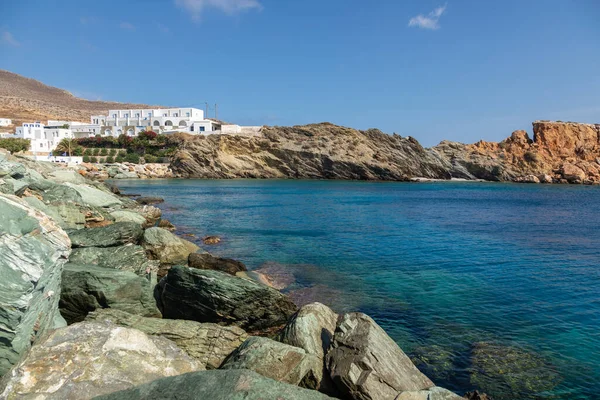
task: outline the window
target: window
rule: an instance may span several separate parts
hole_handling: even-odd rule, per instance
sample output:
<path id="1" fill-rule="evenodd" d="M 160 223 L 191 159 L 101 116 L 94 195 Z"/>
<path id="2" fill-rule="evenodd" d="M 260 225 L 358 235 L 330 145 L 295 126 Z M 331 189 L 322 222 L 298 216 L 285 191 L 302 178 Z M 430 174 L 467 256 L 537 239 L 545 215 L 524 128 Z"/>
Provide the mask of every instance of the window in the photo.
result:
<path id="1" fill-rule="evenodd" d="M 117 118 L 117 114 L 113 114 L 113 118 L 117 119 L 115 118 Z"/>
<path id="2" fill-rule="evenodd" d="M 178 115 L 178 113 L 174 113 L 174 117 L 177 117 Z"/>
<path id="3" fill-rule="evenodd" d="M 140 113 L 136 113 L 136 117 L 140 117 Z"/>
<path id="4" fill-rule="evenodd" d="M 124 115 L 125 118 L 128 118 L 129 116 L 128 112 L 127 114 L 126 112 Z"/>
<path id="5" fill-rule="evenodd" d="M 190 113 L 188 112 L 186 112 L 186 116 L 189 117 L 190 117 Z"/>
<path id="6" fill-rule="evenodd" d="M 40 147 L 43 147 L 43 143 L 40 143 Z"/>
<path id="7" fill-rule="evenodd" d="M 204 126 L 200 126 L 200 131 L 203 132 L 205 131 L 205 127 Z"/>
<path id="8" fill-rule="evenodd" d="M 191 132 L 195 131 L 194 130 L 194 126 L 192 125 L 190 129 Z"/>
<path id="9" fill-rule="evenodd" d="M 152 114 L 150 111 L 148 114 L 148 117 L 151 117 L 152 115 Z"/>

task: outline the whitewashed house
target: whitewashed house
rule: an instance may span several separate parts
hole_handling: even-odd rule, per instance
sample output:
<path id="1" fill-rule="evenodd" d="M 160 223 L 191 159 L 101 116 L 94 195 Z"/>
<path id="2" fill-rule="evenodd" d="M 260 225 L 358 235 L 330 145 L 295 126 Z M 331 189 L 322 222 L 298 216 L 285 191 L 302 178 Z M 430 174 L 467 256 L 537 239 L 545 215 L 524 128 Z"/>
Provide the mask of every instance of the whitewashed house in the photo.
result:
<path id="1" fill-rule="evenodd" d="M 7 118 L 0 118 L 0 127 L 6 127 L 12 125 L 12 120 Z"/>
<path id="2" fill-rule="evenodd" d="M 62 139 L 69 138 L 73 138 L 71 130 L 62 125 L 52 126 L 47 126 L 39 122 L 34 122 L 32 123 L 24 123 L 21 127 L 17 127 L 15 136 L 20 138 L 29 139 L 31 143 L 29 151 L 36 153 L 48 153 L 54 150 L 55 148 Z"/>
<path id="3" fill-rule="evenodd" d="M 110 110 L 108 115 L 97 115 L 91 117 L 91 125 L 99 125 L 102 136 L 113 136 L 117 137 L 123 134 L 130 136 L 135 136 L 141 132 L 150 129 L 158 133 L 186 132 L 193 134 L 209 134 L 220 130 L 220 125 L 213 121 L 204 119 L 204 111 L 196 108 L 170 108 L 168 109 L 140 109 L 118 110 Z"/>

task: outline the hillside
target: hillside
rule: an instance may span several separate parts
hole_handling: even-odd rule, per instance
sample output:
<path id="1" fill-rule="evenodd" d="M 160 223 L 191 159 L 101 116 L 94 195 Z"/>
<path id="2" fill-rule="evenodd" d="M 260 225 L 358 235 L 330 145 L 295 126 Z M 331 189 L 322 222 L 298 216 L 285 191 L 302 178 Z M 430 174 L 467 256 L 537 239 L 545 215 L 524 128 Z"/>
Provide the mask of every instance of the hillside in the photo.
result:
<path id="1" fill-rule="evenodd" d="M 13 119 L 13 125 L 18 125 L 30 121 L 45 121 L 49 119 L 70 120 L 88 122 L 91 115 L 107 113 L 109 109 L 135 108 L 147 108 L 156 107 L 142 104 L 136 104 L 87 100 L 76 97 L 64 90 L 46 85 L 38 81 L 4 70 L 0 70 L 0 117 Z"/>

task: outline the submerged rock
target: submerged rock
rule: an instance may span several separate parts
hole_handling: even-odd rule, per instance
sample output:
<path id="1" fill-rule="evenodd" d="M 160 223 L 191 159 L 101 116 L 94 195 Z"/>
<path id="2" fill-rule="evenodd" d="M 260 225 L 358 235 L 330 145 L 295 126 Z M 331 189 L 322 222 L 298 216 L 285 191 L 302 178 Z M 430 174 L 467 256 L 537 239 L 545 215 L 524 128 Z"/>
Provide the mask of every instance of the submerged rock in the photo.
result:
<path id="1" fill-rule="evenodd" d="M 397 396 L 394 400 L 464 400 L 464 398 L 446 389 L 439 387 L 435 386 L 427 390 L 415 391 L 406 391 Z"/>
<path id="2" fill-rule="evenodd" d="M 140 204 L 145 205 L 149 205 L 163 203 L 164 199 L 160 197 L 151 196 L 148 196 L 144 197 L 139 197 L 135 200 Z"/>
<path id="3" fill-rule="evenodd" d="M 129 388 L 167 376 L 178 375 L 203 369 L 199 363 L 190 357 L 169 340 L 158 336 L 149 336 L 138 330 L 90 322 L 82 322 L 54 331 L 34 346 L 24 359 L 19 362 L 5 378 L 0 398 L 10 400 L 25 398 L 67 400 L 83 400 Z"/>
<path id="4" fill-rule="evenodd" d="M 0 375 L 4 374 L 29 348 L 37 338 L 55 327 L 64 323 L 58 311 L 62 270 L 70 251 L 70 241 L 65 232 L 50 218 L 16 197 L 0 195 Z"/>
<path id="5" fill-rule="evenodd" d="M 427 376 L 435 380 L 448 380 L 453 372 L 455 372 L 454 358 L 455 356 L 452 352 L 438 345 L 416 347 L 417 348 L 412 352 L 411 357 L 412 362 Z"/>
<path id="6" fill-rule="evenodd" d="M 143 230 L 140 225 L 134 222 L 119 222 L 103 227 L 83 229 L 76 230 L 69 233 L 73 248 L 80 247 L 110 247 L 123 245 L 131 243 L 135 244 L 139 242 L 143 234 Z"/>
<path id="7" fill-rule="evenodd" d="M 188 262 L 189 267 L 199 269 L 219 271 L 234 275 L 238 272 L 248 271 L 247 270 L 246 266 L 240 262 L 232 259 L 215 257 L 207 253 L 203 254 L 195 253 L 189 253 Z"/>
<path id="8" fill-rule="evenodd" d="M 85 320 L 103 322 L 109 322 L 121 326 L 135 328 L 147 334 L 162 336 L 173 341 L 190 356 L 196 359 L 207 369 L 214 369 L 219 367 L 228 356 L 246 340 L 248 336 L 244 330 L 235 326 L 226 327 L 211 323 L 202 323 L 186 320 L 171 320 L 155 318 L 149 318 L 131 314 L 111 308 L 97 310 L 89 314 Z"/>
<path id="9" fill-rule="evenodd" d="M 491 394 L 498 399 L 512 399 L 525 398 L 537 393 L 551 390 L 560 383 L 561 378 L 552 365 L 542 357 L 534 353 L 515 347 L 489 342 L 480 342 L 473 345 L 471 356 L 471 373 L 470 380 L 473 385 L 485 392 Z"/>
<path id="10" fill-rule="evenodd" d="M 226 359 L 219 369 L 246 369 L 254 371 L 264 376 L 278 381 L 314 389 L 316 385 L 315 376 L 322 372 L 322 361 L 314 355 L 308 354 L 302 349 L 278 342 L 267 338 L 254 336 L 249 338 Z"/>
<path id="11" fill-rule="evenodd" d="M 331 347 L 326 357 L 328 369 L 335 384 L 343 394 L 353 399 L 393 400 L 402 392 L 411 392 L 427 390 L 434 386 L 433 382 L 418 370 L 395 342 L 367 315 L 360 313 L 349 313 L 340 317 L 333 339 Z"/>
<path id="12" fill-rule="evenodd" d="M 116 270 L 87 265 L 78 265 L 69 262 L 65 267 L 62 276 L 62 292 L 60 296 L 60 312 L 69 324 L 82 321 L 86 318 L 88 313 L 98 309 L 107 308 L 115 309 L 138 315 L 150 317 L 160 317 L 160 313 L 154 300 L 150 281 L 132 272 Z"/>
<path id="13" fill-rule="evenodd" d="M 207 236 L 202 239 L 202 240 L 204 244 L 210 245 L 217 244 L 221 242 L 221 238 L 217 236 Z"/>
<path id="14" fill-rule="evenodd" d="M 215 370 L 196 372 L 162 379 L 127 390 L 99 397 L 95 400 L 200 400 L 295 400 L 325 400 L 331 398 L 316 391 L 301 388 L 269 379 L 251 371 L 245 370 Z"/>
<path id="15" fill-rule="evenodd" d="M 156 290 L 157 302 L 165 318 L 176 319 L 187 319 L 202 322 L 211 322 L 236 325 L 251 331 L 260 331 L 285 324 L 289 318 L 296 310 L 295 305 L 285 296 L 276 290 L 252 281 L 232 276 L 218 271 L 200 270 L 180 266 L 176 266 L 171 269 L 166 277 L 161 280 Z"/>

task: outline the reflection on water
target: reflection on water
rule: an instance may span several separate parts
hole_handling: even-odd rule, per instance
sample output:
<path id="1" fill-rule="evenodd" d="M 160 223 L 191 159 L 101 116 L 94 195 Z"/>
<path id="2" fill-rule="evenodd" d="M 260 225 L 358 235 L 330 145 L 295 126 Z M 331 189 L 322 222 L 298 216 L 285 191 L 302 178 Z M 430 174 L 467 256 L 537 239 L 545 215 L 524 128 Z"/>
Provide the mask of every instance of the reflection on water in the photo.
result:
<path id="1" fill-rule="evenodd" d="M 122 190 L 165 197 L 164 216 L 182 229 L 177 232 L 194 232 L 198 238 L 208 235 L 220 235 L 224 242 L 206 249 L 216 255 L 237 258 L 255 270 L 268 262 L 290 272 L 294 280 L 285 290 L 299 302 L 321 299 L 341 312 L 355 309 L 370 314 L 437 383 L 461 391 L 480 387 L 498 399 L 590 399 L 600 391 L 600 257 L 600 214 L 595 206 L 600 204 L 600 187 L 463 183 L 425 183 L 419 184 L 311 181 L 181 181 L 137 181 L 117 182 Z"/>

